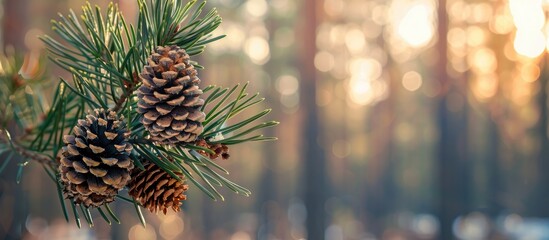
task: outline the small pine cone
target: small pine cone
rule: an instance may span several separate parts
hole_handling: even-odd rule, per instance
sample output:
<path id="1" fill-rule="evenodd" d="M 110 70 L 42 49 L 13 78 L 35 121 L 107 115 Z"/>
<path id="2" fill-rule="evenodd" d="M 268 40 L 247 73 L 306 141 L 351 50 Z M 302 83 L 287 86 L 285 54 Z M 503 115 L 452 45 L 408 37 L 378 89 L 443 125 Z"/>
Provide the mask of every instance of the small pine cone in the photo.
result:
<path id="1" fill-rule="evenodd" d="M 145 170 L 143 171 L 137 168 L 132 171 L 132 180 L 128 185 L 130 197 L 131 196 L 144 207 L 154 214 L 161 210 L 165 215 L 170 207 L 176 212 L 180 212 L 181 201 L 186 200 L 186 195 L 183 193 L 188 190 L 188 185 L 185 185 L 183 181 L 180 181 L 170 175 L 156 165 L 151 163 L 145 166 Z M 183 173 L 174 172 L 180 179 L 184 179 Z"/>
<path id="2" fill-rule="evenodd" d="M 194 143 L 198 146 L 212 150 L 215 153 L 211 153 L 204 151 L 198 151 L 200 154 L 213 160 L 219 158 L 217 157 L 221 156 L 223 160 L 228 160 L 230 157 L 228 145 L 220 144 L 221 143 L 211 144 L 206 141 L 207 140 L 201 139 Z"/>
<path id="3" fill-rule="evenodd" d="M 161 144 L 172 144 L 193 142 L 203 130 L 202 122 L 205 120 L 205 114 L 200 110 L 205 101 L 199 97 L 203 93 L 199 86 L 200 80 L 197 76 L 197 71 L 190 62 L 190 57 L 184 50 L 176 46 L 170 47 L 157 47 L 155 52 L 148 59 L 148 64 L 140 75 L 142 84 L 136 93 L 139 99 L 137 111 L 142 115 L 141 121 L 149 132 L 152 140 Z"/>
<path id="4" fill-rule="evenodd" d="M 61 175 L 61 181 L 64 186 L 64 191 L 67 197 L 71 199 L 77 204 L 82 204 L 87 207 L 98 207 L 106 203 L 112 202 L 117 194 L 130 180 L 130 173 L 134 166 L 129 156 L 133 146 L 126 140 L 129 135 L 122 118 L 118 118 L 115 111 L 97 109 L 92 113 L 88 114 L 85 120 L 81 118 L 73 129 L 73 135 L 65 135 L 63 139 L 65 144 L 61 151 L 59 168 Z"/>

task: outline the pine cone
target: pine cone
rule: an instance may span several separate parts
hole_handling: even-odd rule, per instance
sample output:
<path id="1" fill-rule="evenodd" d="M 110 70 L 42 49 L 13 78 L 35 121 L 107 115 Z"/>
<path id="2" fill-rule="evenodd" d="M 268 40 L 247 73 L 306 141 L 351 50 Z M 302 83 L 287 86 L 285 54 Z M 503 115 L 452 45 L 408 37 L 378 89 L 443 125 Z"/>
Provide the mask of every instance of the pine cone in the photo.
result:
<path id="1" fill-rule="evenodd" d="M 180 211 L 181 201 L 186 200 L 186 195 L 183 193 L 188 190 L 188 185 L 185 185 L 183 181 L 180 181 L 174 178 L 156 165 L 154 164 L 150 163 L 145 166 L 145 170 L 137 169 L 137 168 L 132 171 L 132 181 L 128 184 L 129 190 L 129 195 L 136 199 L 143 207 L 147 208 L 150 212 L 155 213 L 161 210 L 165 215 L 170 207 L 176 212 Z M 183 173 L 176 172 L 174 173 L 182 179 L 185 177 L 181 174 Z"/>
<path id="2" fill-rule="evenodd" d="M 116 112 L 108 110 L 96 109 L 92 114 L 88 114 L 85 120 L 81 118 L 73 129 L 73 135 L 65 135 L 63 139 L 66 145 L 62 148 L 59 168 L 62 182 L 66 196 L 71 199 L 77 204 L 83 204 L 87 207 L 98 207 L 106 203 L 112 202 L 118 191 L 124 187 L 130 180 L 130 171 L 134 167 L 129 155 L 133 148 L 131 144 L 127 142 L 128 132 L 123 121 L 116 116 Z"/>
<path id="3" fill-rule="evenodd" d="M 212 150 L 215 153 L 210 153 L 205 151 L 199 150 L 198 153 L 213 160 L 219 158 L 217 157 L 221 156 L 223 160 L 228 160 L 230 157 L 228 145 L 220 144 L 221 143 L 211 144 L 206 141 L 207 140 L 201 139 L 194 143 L 198 146 Z"/>
<path id="4" fill-rule="evenodd" d="M 139 99 L 137 111 L 142 115 L 141 121 L 149 132 L 152 140 L 161 144 L 174 144 L 182 142 L 186 143 L 194 141 L 203 130 L 202 122 L 205 120 L 205 114 L 200 110 L 205 101 L 199 97 L 203 93 L 199 86 L 200 80 L 197 76 L 197 71 L 190 62 L 189 55 L 182 49 L 176 46 L 170 47 L 157 47 L 155 52 L 148 59 L 148 64 L 140 75 L 140 78 L 143 84 L 138 90 L 137 95 Z"/>

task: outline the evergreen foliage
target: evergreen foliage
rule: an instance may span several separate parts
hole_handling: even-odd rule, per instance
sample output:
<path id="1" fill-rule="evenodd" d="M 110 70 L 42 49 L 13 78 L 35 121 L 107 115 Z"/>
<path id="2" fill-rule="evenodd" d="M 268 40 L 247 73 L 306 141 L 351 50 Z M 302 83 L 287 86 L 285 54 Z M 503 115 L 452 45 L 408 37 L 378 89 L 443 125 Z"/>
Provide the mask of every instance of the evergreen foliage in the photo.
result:
<path id="1" fill-rule="evenodd" d="M 73 134 L 73 127 L 77 125 L 79 119 L 85 119 L 88 112 L 97 109 L 109 109 L 124 117 L 125 124 L 131 132 L 128 140 L 133 146 L 130 157 L 135 167 L 144 170 L 143 166 L 152 163 L 175 179 L 181 180 L 181 175 L 191 183 L 190 187 L 197 187 L 213 200 L 224 200 L 217 188 L 225 186 L 238 194 L 249 196 L 250 191 L 226 178 L 228 171 L 203 154 L 214 152 L 194 142 L 171 145 L 161 145 L 150 140 L 149 135 L 140 120 L 140 115 L 136 112 L 138 100 L 136 90 L 141 84 L 139 75 L 147 63 L 147 59 L 157 46 L 177 46 L 183 48 L 192 57 L 203 52 L 207 44 L 225 37 L 211 34 L 221 23 L 221 18 L 215 9 L 205 12 L 205 2 L 174 0 L 138 0 L 139 12 L 136 25 L 126 21 L 116 5 L 111 3 L 105 11 L 88 3 L 82 9 L 82 15 L 78 17 L 72 9 L 67 15 L 59 15 L 59 19 L 52 21 L 54 36 L 42 36 L 51 60 L 71 74 L 73 79 L 61 79 L 56 87 L 52 102 L 47 109 L 43 107 L 44 98 L 29 93 L 28 86 L 3 86 L 14 83 L 9 79 L 15 76 L 13 71 L 0 75 L 0 110 L 5 113 L 0 120 L 0 154 L 7 151 L 7 158 L 0 162 L 0 173 L 16 154 L 25 160 L 19 164 L 19 172 L 23 171 L 28 162 L 35 161 L 43 165 L 45 171 L 55 184 L 64 215 L 68 222 L 71 212 L 79 228 L 81 224 L 81 215 L 91 227 L 93 223 L 91 211 L 98 211 L 106 223 L 121 222 L 108 204 L 95 208 L 87 208 L 65 198 L 58 168 L 61 150 L 64 145 L 63 136 Z M 253 142 L 276 140 L 262 135 L 258 131 L 264 128 L 276 126 L 278 121 L 258 121 L 269 113 L 269 109 L 255 113 L 245 111 L 265 100 L 257 94 L 248 94 L 247 83 L 227 88 L 213 85 L 203 88 L 205 102 L 201 110 L 205 112 L 204 130 L 197 139 L 212 144 L 234 145 Z M 116 195 L 116 200 L 127 201 L 130 207 L 134 207 L 141 221 L 145 224 L 139 203 L 124 191 Z M 23 137 L 15 139 L 10 136 L 9 122 L 15 122 L 24 130 L 34 122 L 40 123 L 26 131 Z M 241 114 L 246 114 L 243 121 L 228 121 Z M 204 68 L 196 62 L 190 62 L 198 69 Z"/>

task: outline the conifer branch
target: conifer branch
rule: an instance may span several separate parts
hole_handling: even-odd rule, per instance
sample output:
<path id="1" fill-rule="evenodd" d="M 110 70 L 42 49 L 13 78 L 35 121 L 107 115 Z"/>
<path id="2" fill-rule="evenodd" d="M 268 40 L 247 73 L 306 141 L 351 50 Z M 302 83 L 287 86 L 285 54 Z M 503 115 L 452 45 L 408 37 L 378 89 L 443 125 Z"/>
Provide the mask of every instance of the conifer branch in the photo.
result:
<path id="1" fill-rule="evenodd" d="M 14 149 L 17 153 L 25 158 L 35 161 L 45 166 L 56 167 L 58 163 L 47 156 L 38 153 L 27 149 L 19 144 L 18 141 L 15 141 L 11 139 L 10 138 L 7 131 L 3 130 L 0 129 L 0 143 L 8 145 Z"/>
<path id="2" fill-rule="evenodd" d="M 125 86 L 124 88 L 125 90 L 121 96 L 117 100 L 115 105 L 111 110 L 116 112 L 120 111 L 126 102 L 126 101 L 133 93 L 136 89 L 138 85 L 138 74 L 134 72 L 133 77 L 133 81 L 131 82 L 125 82 Z"/>
<path id="3" fill-rule="evenodd" d="M 93 224 L 90 208 L 97 208 L 102 217 L 109 222 L 101 207 L 106 207 L 107 212 L 116 219 L 108 204 L 116 199 L 123 199 L 133 204 L 141 220 L 145 224 L 139 205 L 153 212 L 158 211 L 166 212 L 168 207 L 178 211 L 187 188 L 184 181 L 195 186 L 214 200 L 224 200 L 218 188 L 226 187 L 238 194 L 249 196 L 252 192 L 226 178 L 228 171 L 215 161 L 218 157 L 229 159 L 228 146 L 244 143 L 277 140 L 255 133 L 265 128 L 276 126 L 279 122 L 271 121 L 255 123 L 271 112 L 258 105 L 265 99 L 247 92 L 248 83 L 227 88 L 208 86 L 201 91 L 196 69 L 203 68 L 190 58 L 204 51 L 206 45 L 224 37 L 211 34 L 221 23 L 221 18 L 214 8 L 201 15 L 206 2 L 178 0 L 138 0 L 139 12 L 136 25 L 128 24 L 116 5 L 111 3 L 104 14 L 99 7 L 88 4 L 83 7 L 82 15 L 78 16 L 72 11 L 52 23 L 56 37 L 42 36 L 52 61 L 72 74 L 72 82 L 61 80 L 57 87 L 51 107 L 38 113 L 44 114 L 36 128 L 20 139 L 11 139 L 8 132 L 0 128 L 0 152 L 9 151 L 7 159 L 0 167 L 0 172 L 14 153 L 44 165 L 46 172 L 56 184 L 59 198 L 67 221 L 69 216 L 64 201 L 69 198 L 76 222 L 80 223 L 77 207 L 83 212 L 86 222 Z M 155 193 L 151 200 L 143 194 L 144 188 L 139 182 L 130 182 L 133 178 L 159 179 L 172 184 L 170 191 Z M 231 123 L 247 109 L 257 112 Z M 122 196 L 118 192 L 125 187 L 129 189 L 130 198 Z M 10 106 L 9 99 L 0 99 L 0 106 Z M 150 178 L 148 174 L 158 174 L 156 178 Z M 37 109 L 40 105 L 26 104 Z M 36 124 L 36 113 L 31 122 Z M 13 113 L 16 121 L 22 119 Z M 63 152 L 59 161 L 54 159 Z M 181 137 L 174 142 L 171 137 Z"/>

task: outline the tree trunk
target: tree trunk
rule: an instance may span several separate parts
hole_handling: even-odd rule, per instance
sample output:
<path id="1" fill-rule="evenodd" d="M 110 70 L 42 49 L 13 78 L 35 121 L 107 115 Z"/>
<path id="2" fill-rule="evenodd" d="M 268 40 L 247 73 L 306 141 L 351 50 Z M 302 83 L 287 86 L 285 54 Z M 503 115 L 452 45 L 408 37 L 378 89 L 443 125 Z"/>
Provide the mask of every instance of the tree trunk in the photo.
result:
<path id="1" fill-rule="evenodd" d="M 326 216 L 324 207 L 328 192 L 327 183 L 326 161 L 324 150 L 320 144 L 322 142 L 320 133 L 321 128 L 318 116 L 316 101 L 316 70 L 313 62 L 316 52 L 317 4 L 317 0 L 304 0 L 302 7 L 304 13 L 300 39 L 302 40 L 300 48 L 300 54 L 301 82 L 302 110 L 304 114 L 302 139 L 303 143 L 302 158 L 304 162 L 302 169 L 303 173 L 304 195 L 304 199 L 307 212 L 306 229 L 307 227 L 307 239 L 324 239 L 324 231 L 326 223 Z"/>
<path id="2" fill-rule="evenodd" d="M 20 50 L 25 48 L 23 40 L 25 36 L 27 28 L 27 18 L 28 20 L 27 8 L 26 6 L 28 1 L 18 0 L 3 0 L 3 13 L 4 13 L 2 25 L 3 27 L 2 36 L 3 46 L 5 51 L 5 47 L 10 46 Z"/>
<path id="3" fill-rule="evenodd" d="M 274 232 L 275 227 L 273 226 L 276 224 L 273 218 L 274 214 L 272 209 L 268 205 L 269 202 L 276 200 L 277 190 L 275 180 L 276 176 L 274 172 L 276 165 L 277 156 L 276 145 L 274 144 L 269 144 L 265 146 L 264 155 L 265 164 L 263 165 L 261 181 L 259 188 L 259 192 L 256 203 L 256 208 L 259 215 L 259 226 L 257 234 L 257 239 L 268 239 Z M 266 130 L 266 136 L 275 136 L 273 127 Z"/>
<path id="4" fill-rule="evenodd" d="M 547 185 L 549 182 L 549 174 L 547 174 L 549 170 L 549 163 L 548 159 L 549 153 L 548 122 L 548 94 L 547 90 L 548 86 L 549 70 L 549 57 L 545 56 L 547 62 L 543 68 L 543 73 L 539 79 L 540 83 L 540 91 L 537 99 L 540 116 L 536 131 L 539 136 L 540 149 L 537 158 L 537 180 L 536 185 L 534 188 L 534 192 L 531 196 L 531 200 L 532 204 L 528 204 L 531 206 L 527 211 L 534 216 L 544 218 L 549 217 L 549 206 L 547 203 L 547 199 L 549 199 L 549 189 Z"/>
<path id="5" fill-rule="evenodd" d="M 465 159 L 464 155 L 466 152 L 465 126 L 466 118 L 463 110 L 449 109 L 449 105 L 453 104 L 452 93 L 460 94 L 456 86 L 452 84 L 451 79 L 446 70 L 448 60 L 447 57 L 447 44 L 448 18 L 446 10 L 446 0 L 439 0 L 438 9 L 438 41 L 437 46 L 439 57 L 436 69 L 441 88 L 437 112 L 437 119 L 439 135 L 438 160 L 439 196 L 438 214 L 440 225 L 440 234 L 439 239 L 454 239 L 452 229 L 452 223 L 460 214 L 464 213 L 467 200 L 465 177 Z"/>
<path id="6" fill-rule="evenodd" d="M 486 160 L 487 164 L 486 168 L 488 176 L 488 182 L 487 186 L 488 194 L 488 213 L 491 217 L 495 219 L 500 212 L 502 208 L 501 197 L 501 187 L 502 185 L 500 175 L 501 168 L 499 163 L 500 159 L 499 153 L 500 137 L 496 123 L 491 120 L 488 123 L 488 137 L 489 143 L 487 149 L 487 156 Z"/>

